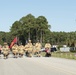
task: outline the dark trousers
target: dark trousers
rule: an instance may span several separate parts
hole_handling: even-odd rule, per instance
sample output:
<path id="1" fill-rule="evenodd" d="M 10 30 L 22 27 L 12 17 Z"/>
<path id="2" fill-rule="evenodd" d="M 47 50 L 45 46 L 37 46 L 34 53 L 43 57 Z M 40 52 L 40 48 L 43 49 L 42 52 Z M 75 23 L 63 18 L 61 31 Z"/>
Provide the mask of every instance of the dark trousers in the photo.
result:
<path id="1" fill-rule="evenodd" d="M 0 51 L 0 56 L 1 54 L 1 49 Z"/>
<path id="2" fill-rule="evenodd" d="M 49 52 L 48 54 L 46 51 L 45 57 L 51 57 L 51 53 Z"/>

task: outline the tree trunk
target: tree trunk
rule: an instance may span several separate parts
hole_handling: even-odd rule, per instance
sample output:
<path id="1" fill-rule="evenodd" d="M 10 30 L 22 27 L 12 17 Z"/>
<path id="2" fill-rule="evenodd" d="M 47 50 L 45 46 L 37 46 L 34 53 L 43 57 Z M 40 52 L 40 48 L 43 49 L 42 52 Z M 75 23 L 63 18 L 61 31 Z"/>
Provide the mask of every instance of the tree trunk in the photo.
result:
<path id="1" fill-rule="evenodd" d="M 38 40 L 38 33 L 37 32 L 38 32 L 36 28 L 36 41 Z"/>
<path id="2" fill-rule="evenodd" d="M 29 41 L 30 39 L 30 29 L 29 27 L 28 39 Z"/>
<path id="3" fill-rule="evenodd" d="M 43 36 L 42 41 L 44 44 L 44 33 L 43 31 Z"/>
<path id="4" fill-rule="evenodd" d="M 42 31 L 41 29 L 41 35 L 40 42 L 42 45 Z"/>

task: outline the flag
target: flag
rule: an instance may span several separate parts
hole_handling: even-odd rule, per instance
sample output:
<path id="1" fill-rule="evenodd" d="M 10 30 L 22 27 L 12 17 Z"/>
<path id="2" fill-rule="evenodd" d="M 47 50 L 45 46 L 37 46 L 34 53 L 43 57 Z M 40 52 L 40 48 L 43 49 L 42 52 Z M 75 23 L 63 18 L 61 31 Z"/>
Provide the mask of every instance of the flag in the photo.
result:
<path id="1" fill-rule="evenodd" d="M 18 40 L 16 36 L 11 43 L 10 46 L 11 49 L 13 45 L 18 42 Z"/>

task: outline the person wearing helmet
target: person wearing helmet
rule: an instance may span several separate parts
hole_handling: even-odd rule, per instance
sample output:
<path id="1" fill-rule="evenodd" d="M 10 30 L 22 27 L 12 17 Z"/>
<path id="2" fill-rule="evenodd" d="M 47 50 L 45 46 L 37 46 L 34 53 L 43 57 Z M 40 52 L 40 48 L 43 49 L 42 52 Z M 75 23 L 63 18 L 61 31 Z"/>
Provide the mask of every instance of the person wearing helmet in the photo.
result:
<path id="1" fill-rule="evenodd" d="M 31 57 L 32 57 L 32 54 L 33 46 L 31 42 L 31 40 L 29 40 L 27 44 L 27 49 L 28 49 L 26 53 L 26 56 Z"/>
<path id="2" fill-rule="evenodd" d="M 21 44 L 18 48 L 19 57 L 23 57 L 24 53 L 24 46 Z"/>
<path id="3" fill-rule="evenodd" d="M 2 45 L 0 45 L 0 56 L 2 53 Z"/>
<path id="4" fill-rule="evenodd" d="M 51 50 L 50 52 L 51 48 L 51 45 L 48 40 L 47 43 L 45 45 L 45 49 L 46 55 L 44 56 L 49 57 L 51 56 Z"/>
<path id="5" fill-rule="evenodd" d="M 37 57 L 40 57 L 41 56 L 40 51 L 42 46 L 40 42 L 38 41 L 40 40 L 38 40 L 35 46 L 36 48 L 36 53 Z"/>
<path id="6" fill-rule="evenodd" d="M 4 58 L 5 59 L 7 59 L 9 54 L 10 49 L 9 48 L 8 44 L 5 42 L 3 47 L 2 47 Z"/>
<path id="7" fill-rule="evenodd" d="M 15 43 L 12 48 L 12 52 L 14 56 L 14 58 L 17 58 L 18 56 L 18 45 Z"/>

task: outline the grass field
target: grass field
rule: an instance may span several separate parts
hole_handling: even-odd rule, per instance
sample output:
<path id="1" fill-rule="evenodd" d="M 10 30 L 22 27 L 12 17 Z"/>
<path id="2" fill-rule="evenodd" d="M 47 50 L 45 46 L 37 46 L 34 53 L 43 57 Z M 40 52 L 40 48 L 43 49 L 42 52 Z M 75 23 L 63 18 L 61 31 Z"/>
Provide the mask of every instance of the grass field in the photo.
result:
<path id="1" fill-rule="evenodd" d="M 64 58 L 69 59 L 75 59 L 76 61 L 76 53 L 68 52 L 60 52 L 56 51 L 58 52 L 53 52 L 51 53 L 52 57 Z M 40 53 L 43 55 L 41 56 L 45 56 L 45 52 Z"/>

